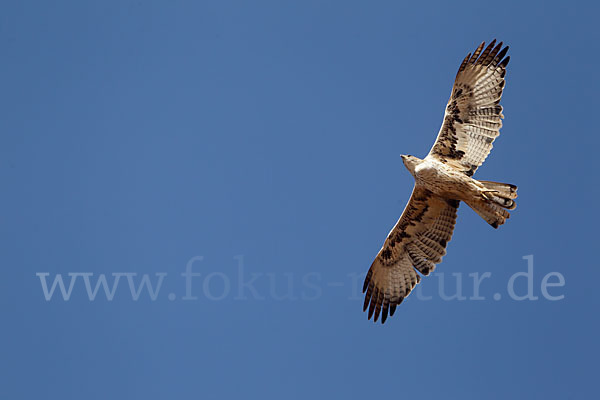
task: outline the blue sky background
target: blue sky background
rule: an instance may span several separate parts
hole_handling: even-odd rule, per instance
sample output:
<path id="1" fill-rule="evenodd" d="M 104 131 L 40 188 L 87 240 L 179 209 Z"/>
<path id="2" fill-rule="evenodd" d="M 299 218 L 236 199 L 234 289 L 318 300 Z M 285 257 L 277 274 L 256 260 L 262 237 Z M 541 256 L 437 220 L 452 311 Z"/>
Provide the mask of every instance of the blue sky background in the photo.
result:
<path id="1" fill-rule="evenodd" d="M 598 351 L 597 171 L 597 95 L 598 89 L 597 8 L 588 2 L 428 2 L 300 1 L 294 2 L 24 1 L 4 2 L 0 16 L 1 79 L 0 158 L 1 203 L 0 218 L 1 306 L 0 399 L 54 398 L 73 399 L 306 398 L 589 398 L 595 391 Z M 511 60 L 503 102 L 506 123 L 491 155 L 475 177 L 519 184 L 519 204 L 508 223 L 495 231 L 463 204 L 449 252 L 438 270 L 445 273 L 446 293 L 453 293 L 453 273 L 462 273 L 464 295 L 472 295 L 470 272 L 491 272 L 480 288 L 484 301 L 443 301 L 438 294 L 439 276 L 422 280 L 423 294 L 434 297 L 426 302 L 412 295 L 384 326 L 367 321 L 356 288 L 404 206 L 412 188 L 412 178 L 402 165 L 399 154 L 425 155 L 436 136 L 459 62 L 482 41 L 496 37 L 510 45 Z M 91 302 L 80 277 L 68 302 L 56 294 L 46 302 L 37 273 L 89 272 L 95 275 L 128 272 L 143 274 L 167 273 L 155 302 L 144 291 L 135 302 L 123 277 L 111 302 L 101 293 Z M 507 295 L 509 276 L 527 269 L 526 255 L 534 255 L 534 293 L 538 301 L 513 301 Z M 550 272 L 561 272 L 566 284 L 549 290 L 565 299 L 552 302 L 541 297 L 541 279 Z M 183 300 L 185 263 L 196 255 L 205 259 L 194 264 L 193 300 Z M 239 296 L 239 278 L 248 281 L 254 273 L 258 300 L 247 287 Z M 524 278 L 515 287 L 520 295 L 527 290 Z"/>

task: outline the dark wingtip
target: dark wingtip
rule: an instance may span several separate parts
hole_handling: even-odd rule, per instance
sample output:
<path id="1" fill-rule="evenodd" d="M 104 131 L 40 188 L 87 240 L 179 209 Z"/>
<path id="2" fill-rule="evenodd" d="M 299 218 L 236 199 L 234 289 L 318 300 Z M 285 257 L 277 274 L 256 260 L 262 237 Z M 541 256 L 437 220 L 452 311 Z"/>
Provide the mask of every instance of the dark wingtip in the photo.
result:
<path id="1" fill-rule="evenodd" d="M 369 321 L 373 315 L 373 314 L 375 310 L 375 302 L 372 298 L 371 301 L 369 308 L 368 315 L 368 316 Z"/>
<path id="2" fill-rule="evenodd" d="M 499 61 L 503 59 L 508 51 L 509 47 L 507 46 L 506 46 L 497 54 L 496 59 Z"/>
<path id="3" fill-rule="evenodd" d="M 369 305 L 370 299 L 371 301 L 372 291 L 370 290 L 366 292 L 363 308 L 363 312 L 367 310 L 367 308 Z"/>
<path id="4" fill-rule="evenodd" d="M 389 303 L 386 302 L 383 307 L 382 310 L 382 324 L 385 323 L 386 319 L 387 319 L 389 307 Z"/>
<path id="5" fill-rule="evenodd" d="M 364 294 L 367 289 L 369 284 L 372 276 L 372 269 L 368 269 L 370 270 L 368 271 L 363 284 L 363 292 Z"/>

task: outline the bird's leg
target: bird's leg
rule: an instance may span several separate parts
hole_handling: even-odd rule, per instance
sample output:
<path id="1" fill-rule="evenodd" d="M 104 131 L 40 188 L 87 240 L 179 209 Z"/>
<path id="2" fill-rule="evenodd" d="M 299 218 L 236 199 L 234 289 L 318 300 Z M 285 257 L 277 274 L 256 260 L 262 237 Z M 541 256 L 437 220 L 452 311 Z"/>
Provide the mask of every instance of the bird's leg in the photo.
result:
<path id="1" fill-rule="evenodd" d="M 487 200 L 491 200 L 487 195 L 487 193 L 500 193 L 496 190 L 490 190 L 484 189 L 486 190 L 480 190 L 481 195 Z"/>

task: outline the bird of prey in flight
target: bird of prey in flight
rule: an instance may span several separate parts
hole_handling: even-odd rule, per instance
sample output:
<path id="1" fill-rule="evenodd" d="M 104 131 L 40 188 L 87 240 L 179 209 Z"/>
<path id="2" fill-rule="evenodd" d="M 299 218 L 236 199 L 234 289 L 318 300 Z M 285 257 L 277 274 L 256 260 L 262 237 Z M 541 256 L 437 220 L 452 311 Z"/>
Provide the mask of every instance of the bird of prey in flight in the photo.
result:
<path id="1" fill-rule="evenodd" d="M 475 180 L 472 176 L 488 155 L 502 125 L 502 108 L 499 104 L 505 82 L 504 78 L 510 57 L 505 57 L 509 48 L 494 40 L 486 47 L 482 42 L 472 54 L 467 55 L 459 67 L 449 101 L 445 110 L 444 119 L 436 140 L 428 155 L 423 159 L 408 155 L 402 155 L 403 163 L 416 180 L 412 194 L 400 218 L 389 234 L 366 276 L 362 291 L 366 292 L 363 310 L 368 310 L 369 320 L 374 314 L 374 323 L 380 315 L 382 323 L 395 312 L 396 308 L 420 281 L 419 273 L 425 276 L 430 274 L 446 253 L 446 247 L 452 236 L 460 201 L 464 201 L 492 227 L 497 228 L 511 215 L 506 211 L 514 209 L 517 187 L 510 184 Z"/>

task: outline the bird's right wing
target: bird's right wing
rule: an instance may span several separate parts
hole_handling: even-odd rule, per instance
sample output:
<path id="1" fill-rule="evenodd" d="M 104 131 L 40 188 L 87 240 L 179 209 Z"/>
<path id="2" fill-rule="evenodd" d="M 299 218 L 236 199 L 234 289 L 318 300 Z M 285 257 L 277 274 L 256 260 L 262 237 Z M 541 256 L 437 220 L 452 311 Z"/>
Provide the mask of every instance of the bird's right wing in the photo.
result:
<path id="1" fill-rule="evenodd" d="M 374 321 L 376 322 L 381 312 L 383 324 L 387 318 L 389 310 L 389 316 L 394 314 L 396 308 L 412 290 L 420 280 L 415 268 L 424 275 L 428 275 L 442 259 L 446 252 L 446 245 L 451 239 L 456 219 L 459 201 L 443 199 L 424 189 L 415 187 L 408 203 L 399 220 L 389 234 L 368 272 L 362 290 L 366 292 L 364 304 L 365 311 L 369 308 L 368 319 L 375 315 Z"/>
<path id="2" fill-rule="evenodd" d="M 457 74 L 450 98 L 445 111 L 444 120 L 435 143 L 427 157 L 434 158 L 463 172 L 468 176 L 472 176 L 477 168 L 483 163 L 492 149 L 495 138 L 499 136 L 502 123 L 502 106 L 499 105 L 505 82 L 504 78 L 510 57 L 505 57 L 509 46 L 502 48 L 502 41 L 497 45 L 494 39 L 484 51 L 485 43 L 481 43 L 472 56 L 468 55 L 461 64 Z"/>

